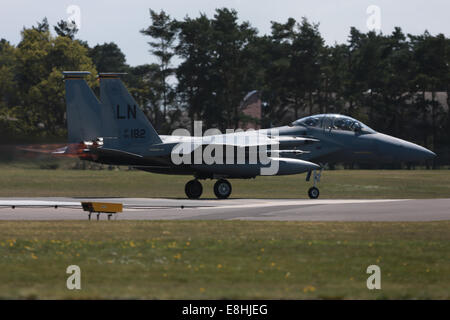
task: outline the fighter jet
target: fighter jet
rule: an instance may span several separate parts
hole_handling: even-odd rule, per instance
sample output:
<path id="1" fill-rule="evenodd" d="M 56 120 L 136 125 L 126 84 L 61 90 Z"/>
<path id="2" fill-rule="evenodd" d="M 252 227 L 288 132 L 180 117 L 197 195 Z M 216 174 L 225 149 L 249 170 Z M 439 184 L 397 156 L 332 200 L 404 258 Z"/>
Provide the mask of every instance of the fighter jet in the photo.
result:
<path id="1" fill-rule="evenodd" d="M 216 131 L 206 135 L 198 132 L 192 136 L 187 130 L 175 132 L 171 135 L 159 135 L 120 79 L 120 73 L 100 73 L 100 101 L 89 87 L 84 78 L 90 72 L 76 71 L 65 71 L 63 74 L 65 83 L 69 145 L 53 152 L 59 155 L 74 155 L 84 160 L 113 165 L 124 165 L 152 173 L 184 175 L 195 177 L 186 183 L 185 192 L 189 199 L 198 199 L 203 191 L 201 179 L 215 179 L 214 192 L 218 199 L 227 199 L 233 190 L 228 179 L 247 179 L 262 175 L 287 175 L 307 173 L 306 180 L 310 181 L 312 174 L 314 184 L 308 191 L 309 198 L 315 199 L 320 196 L 316 183 L 320 180 L 323 164 L 333 162 L 355 162 L 362 161 L 379 162 L 423 161 L 436 156 L 433 152 L 415 144 L 377 132 L 359 121 L 347 116 L 335 114 L 323 114 L 306 117 L 296 121 L 287 126 L 266 129 L 221 133 Z"/>

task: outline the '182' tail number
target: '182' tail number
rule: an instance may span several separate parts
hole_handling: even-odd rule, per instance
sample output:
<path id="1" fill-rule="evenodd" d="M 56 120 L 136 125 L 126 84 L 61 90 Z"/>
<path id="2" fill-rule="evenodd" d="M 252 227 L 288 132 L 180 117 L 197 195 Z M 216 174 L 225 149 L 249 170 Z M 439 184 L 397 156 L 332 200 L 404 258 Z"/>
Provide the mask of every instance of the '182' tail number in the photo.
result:
<path id="1" fill-rule="evenodd" d="M 129 138 L 133 139 L 141 139 L 145 138 L 145 133 L 146 133 L 145 129 L 138 129 L 134 128 L 129 130 Z M 128 138 L 127 135 L 127 130 L 125 130 L 125 138 Z"/>

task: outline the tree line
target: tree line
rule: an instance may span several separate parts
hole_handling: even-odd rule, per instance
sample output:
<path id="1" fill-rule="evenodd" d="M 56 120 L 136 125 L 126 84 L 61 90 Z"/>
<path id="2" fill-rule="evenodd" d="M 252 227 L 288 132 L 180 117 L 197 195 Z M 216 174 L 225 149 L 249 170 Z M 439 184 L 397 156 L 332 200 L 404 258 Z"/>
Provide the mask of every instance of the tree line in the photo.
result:
<path id="1" fill-rule="evenodd" d="M 250 91 L 258 89 L 262 102 L 262 119 L 258 120 L 263 128 L 287 124 L 303 116 L 318 113 L 341 113 L 357 118 L 376 130 L 415 142 L 432 149 L 439 155 L 437 163 L 450 163 L 450 95 L 450 39 L 441 34 L 432 35 L 426 31 L 419 35 L 406 34 L 397 26 L 391 34 L 364 32 L 351 27 L 347 43 L 326 45 L 317 25 L 303 17 L 300 21 L 290 18 L 285 22 L 271 22 L 271 33 L 263 36 L 248 22 L 240 22 L 236 10 L 218 8 L 212 18 L 202 14 L 195 18 L 174 19 L 164 12 L 150 10 L 149 25 L 138 31 L 148 39 L 149 54 L 156 58 L 156 63 L 133 66 L 127 65 L 125 55 L 115 43 L 98 44 L 92 47 L 77 37 L 77 30 L 62 20 L 51 28 L 46 18 L 21 32 L 21 40 L 16 46 L 4 39 L 0 39 L 0 134 L 3 141 L 24 137 L 59 138 L 66 136 L 64 89 L 61 70 L 86 70 L 92 72 L 87 82 L 98 91 L 97 72 L 125 72 L 124 80 L 133 95 L 158 131 L 166 134 L 181 126 L 190 129 L 194 120 L 202 120 L 206 128 L 236 128 L 245 116 L 239 107 L 243 97 Z"/>

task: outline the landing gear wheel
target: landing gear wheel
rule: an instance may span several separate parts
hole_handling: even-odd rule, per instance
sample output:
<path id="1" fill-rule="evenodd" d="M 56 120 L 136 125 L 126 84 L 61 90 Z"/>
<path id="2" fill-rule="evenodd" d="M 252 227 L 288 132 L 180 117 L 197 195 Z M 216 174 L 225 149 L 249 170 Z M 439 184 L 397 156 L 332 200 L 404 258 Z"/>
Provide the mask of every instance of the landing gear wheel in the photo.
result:
<path id="1" fill-rule="evenodd" d="M 185 192 L 188 198 L 191 199 L 198 199 L 201 195 L 203 191 L 203 188 L 201 184 L 198 180 L 191 180 L 185 184 Z"/>
<path id="2" fill-rule="evenodd" d="M 227 180 L 221 179 L 214 184 L 214 192 L 217 198 L 220 199 L 227 199 L 230 195 L 232 191 L 232 189 L 231 185 Z"/>
<path id="3" fill-rule="evenodd" d="M 308 194 L 311 199 L 316 199 L 318 198 L 320 193 L 318 188 L 314 187 L 312 187 L 308 190 Z"/>

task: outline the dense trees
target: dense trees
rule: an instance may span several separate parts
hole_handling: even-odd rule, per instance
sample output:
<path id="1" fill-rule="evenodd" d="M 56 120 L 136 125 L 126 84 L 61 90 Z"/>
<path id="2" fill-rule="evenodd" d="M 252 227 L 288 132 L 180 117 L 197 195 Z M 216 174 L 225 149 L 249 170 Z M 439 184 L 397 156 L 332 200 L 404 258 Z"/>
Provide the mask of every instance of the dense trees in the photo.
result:
<path id="1" fill-rule="evenodd" d="M 98 72 L 126 72 L 128 69 L 128 65 L 126 64 L 126 60 L 125 56 L 119 47 L 115 43 L 111 42 L 112 43 L 97 44 L 91 49 L 89 49 L 89 56 L 94 64 Z"/>
<path id="2" fill-rule="evenodd" d="M 150 11 L 150 24 L 139 32 L 149 38 L 150 54 L 156 57 L 157 63 L 131 67 L 126 64 L 125 56 L 115 43 L 98 44 L 90 48 L 87 43 L 75 38 L 77 32 L 62 21 L 52 28 L 57 33 L 53 36 L 46 18 L 31 28 L 23 28 L 21 43 L 13 45 L 3 38 L 0 42 L 0 133 L 4 138 L 16 134 L 39 136 L 65 136 L 64 90 L 60 72 L 65 69 L 90 70 L 93 74 L 89 80 L 94 87 L 96 72 L 126 72 L 125 80 L 131 92 L 159 131 L 166 134 L 179 125 L 190 127 L 194 120 L 203 120 L 207 128 L 236 128 L 244 116 L 240 113 L 239 104 L 246 93 L 255 89 L 260 91 L 263 102 L 263 127 L 285 124 L 310 113 L 337 112 L 356 117 L 378 130 L 414 141 L 433 149 L 440 155 L 439 161 L 450 162 L 450 115 L 448 107 L 450 100 L 450 40 L 441 34 L 432 35 L 425 31 L 422 35 L 405 34 L 400 28 L 395 28 L 391 34 L 367 33 L 351 28 L 347 43 L 326 45 L 319 31 L 319 25 L 302 18 L 299 22 L 292 18 L 284 22 L 272 22 L 271 34 L 261 35 L 247 22 L 240 22 L 236 10 L 218 9 L 212 18 L 202 14 L 195 18 L 187 17 L 179 22 L 163 12 Z"/>
<path id="3" fill-rule="evenodd" d="M 159 67 L 153 74 L 158 83 L 158 90 L 161 94 L 162 102 L 162 119 L 166 119 L 168 113 L 168 109 L 173 103 L 175 99 L 175 92 L 168 79 L 174 74 L 174 70 L 171 65 L 172 58 L 175 54 L 174 49 L 174 42 L 176 39 L 176 31 L 175 22 L 163 11 L 158 13 L 150 9 L 150 16 L 152 23 L 149 27 L 140 31 L 144 35 L 149 36 L 155 41 L 149 41 L 148 43 L 151 47 L 150 52 L 158 59 Z"/>
<path id="4" fill-rule="evenodd" d="M 179 42 L 176 52 L 183 60 L 177 69 L 178 91 L 191 120 L 203 120 L 207 128 L 216 127 L 222 130 L 237 127 L 239 116 L 238 105 L 247 92 L 254 88 L 257 74 L 253 66 L 258 58 L 251 49 L 251 45 L 256 36 L 256 30 L 250 27 L 248 23 L 238 23 L 237 12 L 233 10 L 221 9 L 216 12 L 212 20 L 203 15 L 195 19 L 188 18 L 177 23 L 179 30 Z"/>

